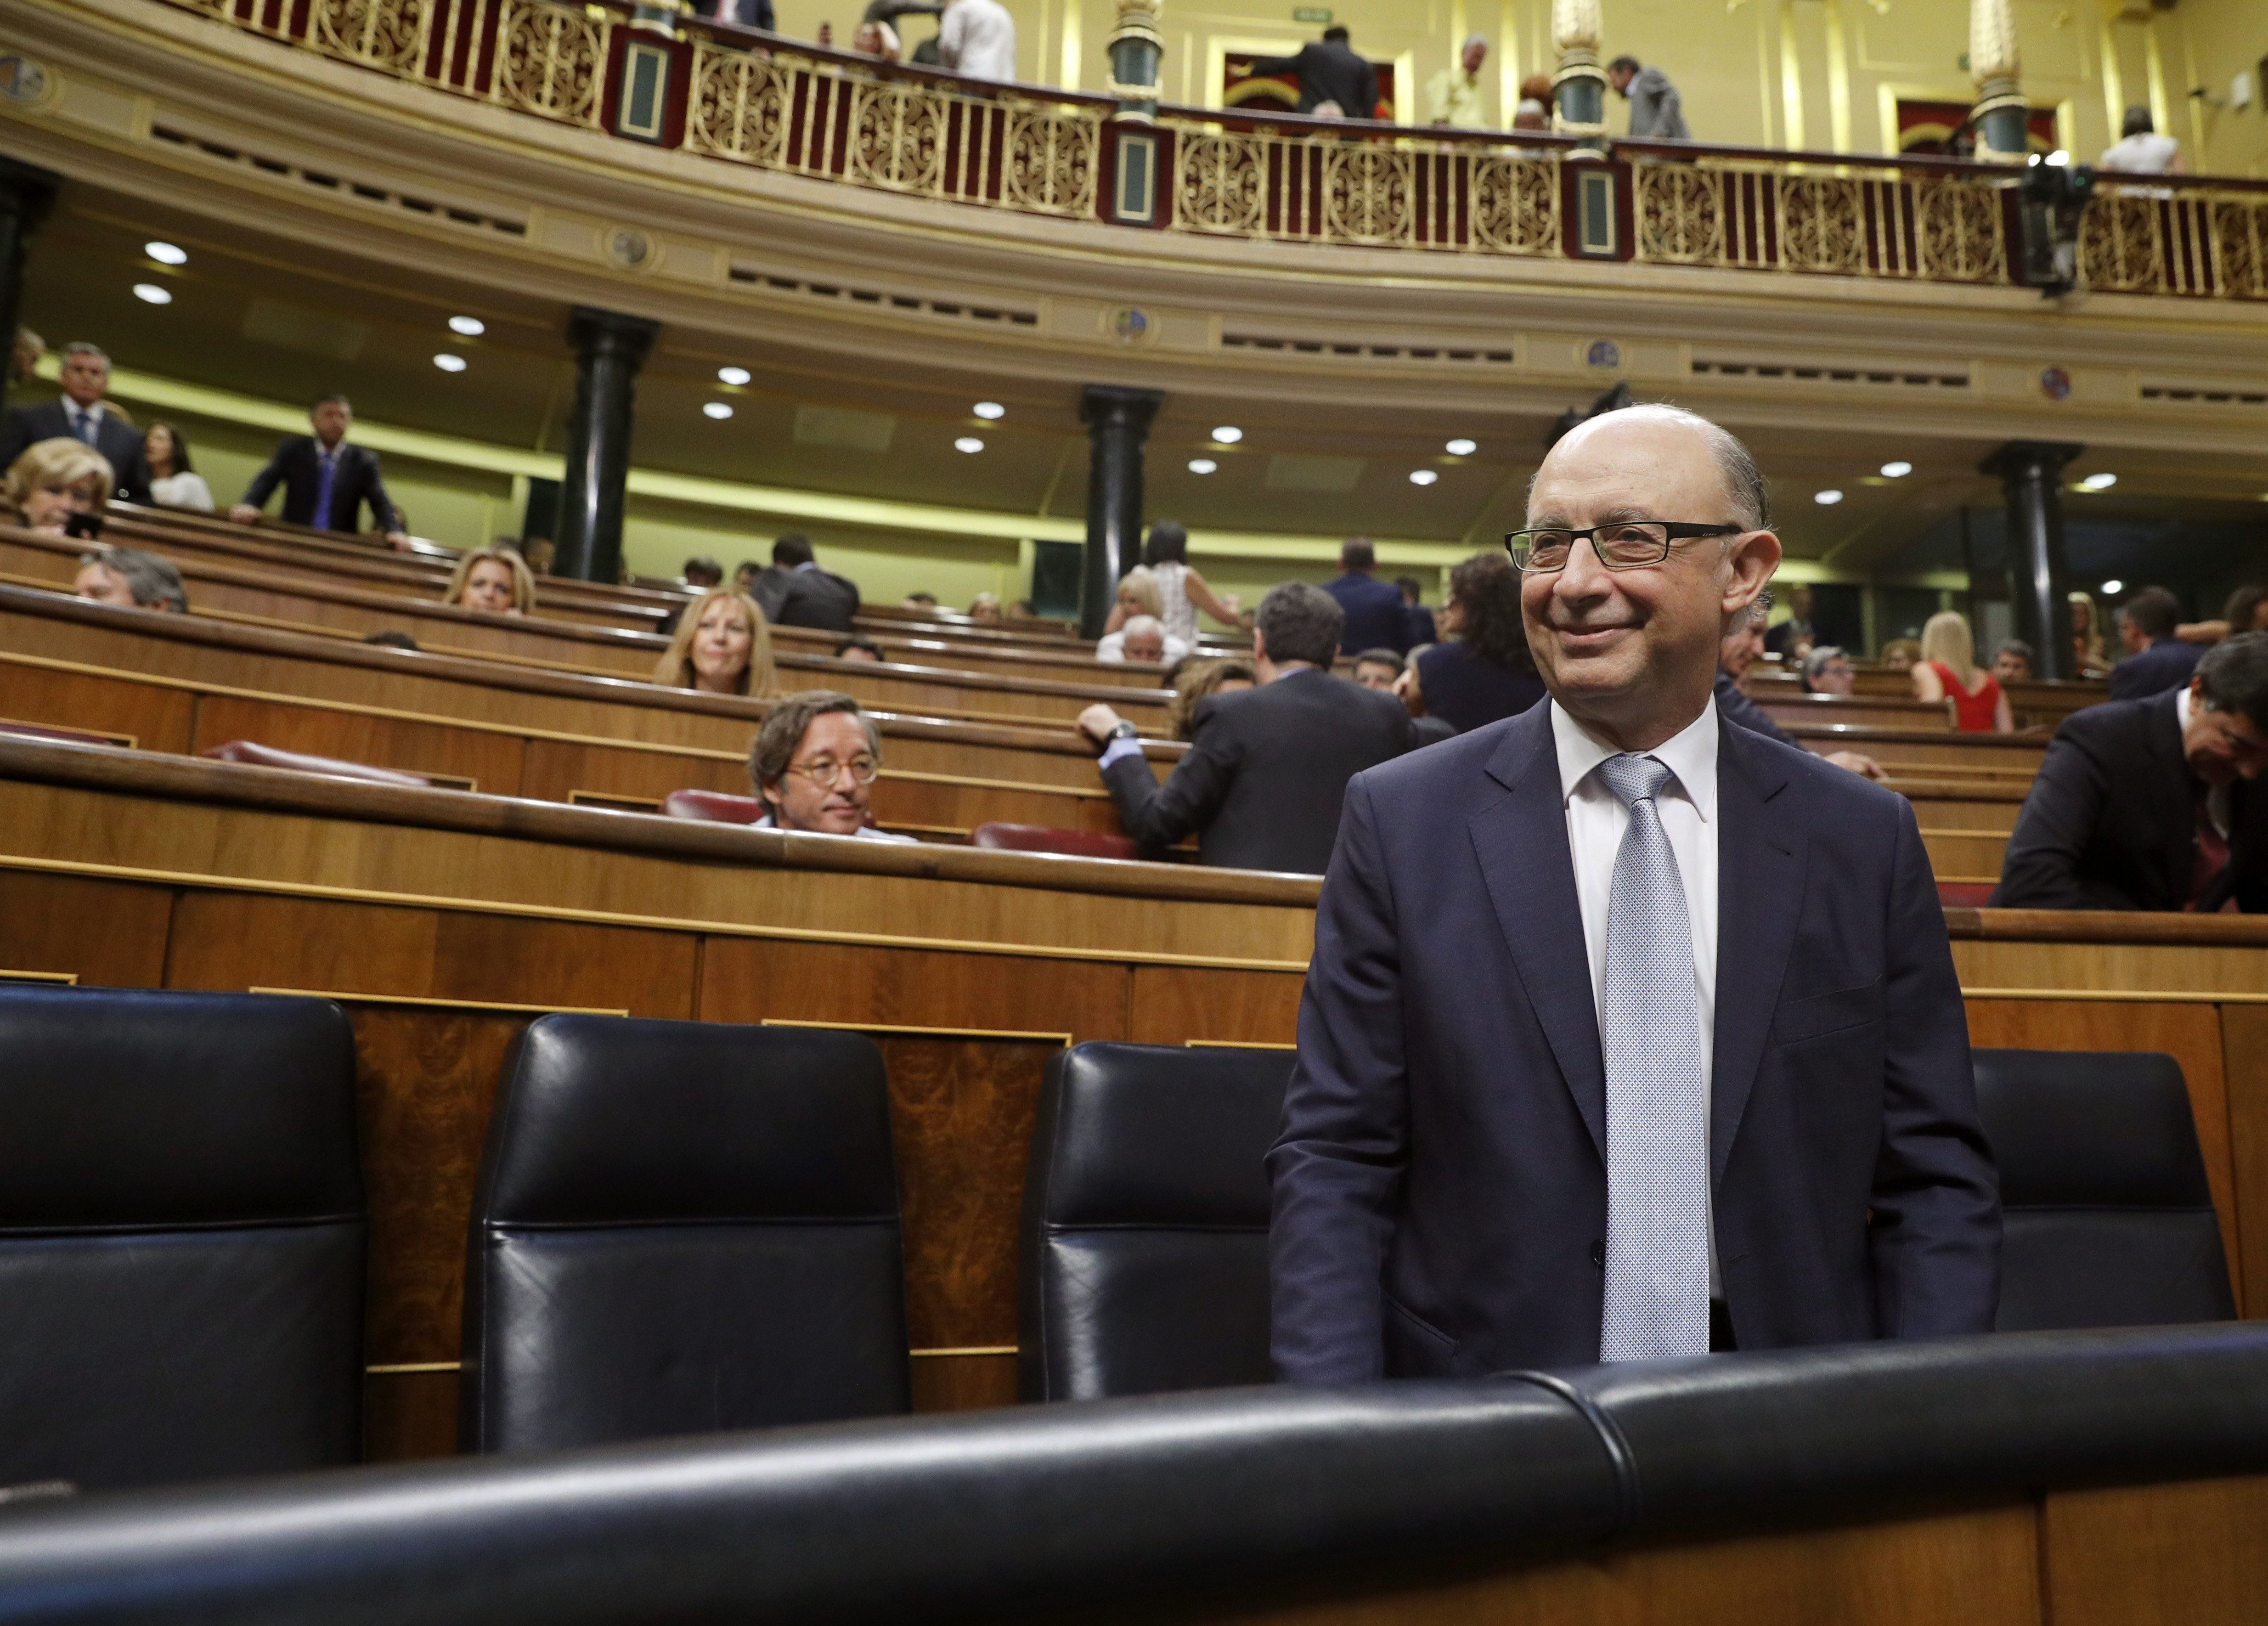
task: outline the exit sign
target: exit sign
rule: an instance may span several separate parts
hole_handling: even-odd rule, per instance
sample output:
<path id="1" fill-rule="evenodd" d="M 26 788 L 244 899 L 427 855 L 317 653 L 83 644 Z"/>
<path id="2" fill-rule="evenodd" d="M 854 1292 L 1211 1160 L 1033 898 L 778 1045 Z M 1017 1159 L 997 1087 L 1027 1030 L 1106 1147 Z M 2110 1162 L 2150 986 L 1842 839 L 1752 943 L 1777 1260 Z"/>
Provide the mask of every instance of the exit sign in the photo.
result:
<path id="1" fill-rule="evenodd" d="M 1293 8 L 1292 14 L 1293 21 L 1305 24 L 1329 25 L 1333 19 L 1333 13 L 1329 8 L 1309 6 L 1299 6 Z"/>

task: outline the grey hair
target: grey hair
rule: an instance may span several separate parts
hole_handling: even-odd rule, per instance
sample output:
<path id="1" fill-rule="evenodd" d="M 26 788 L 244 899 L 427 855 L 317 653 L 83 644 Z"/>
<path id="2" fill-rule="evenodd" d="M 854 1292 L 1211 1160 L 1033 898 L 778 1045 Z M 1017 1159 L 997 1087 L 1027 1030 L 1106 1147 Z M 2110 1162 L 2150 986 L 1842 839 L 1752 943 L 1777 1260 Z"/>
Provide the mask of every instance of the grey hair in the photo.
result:
<path id="1" fill-rule="evenodd" d="M 1802 661 L 1801 671 L 1805 680 L 1816 679 L 1830 660 L 1847 658 L 1845 651 L 1839 646 L 1830 644 L 1816 645 Z"/>
<path id="2" fill-rule="evenodd" d="M 96 564 L 114 572 L 124 580 L 136 607 L 187 613 L 188 603 L 180 571 L 170 561 L 149 553 L 110 546 L 81 555 L 80 565 Z"/>
<path id="3" fill-rule="evenodd" d="M 882 756 L 880 736 L 873 720 L 864 714 L 857 699 L 845 693 L 821 689 L 795 693 L 776 703 L 760 727 L 750 749 L 749 769 L 759 794 L 781 784 L 810 725 L 821 716 L 843 711 L 858 717 L 878 763 Z"/>
<path id="4" fill-rule="evenodd" d="M 62 354 L 66 357 L 83 355 L 92 356 L 101 361 L 107 368 L 111 364 L 111 359 L 105 351 L 93 343 L 83 341 L 71 342 L 64 346 Z"/>
<path id="5" fill-rule="evenodd" d="M 1747 531 L 1768 529 L 1771 522 L 1766 481 L 1746 444 L 1720 425 L 1692 411 L 1667 402 L 1649 402 L 1617 408 L 1615 415 L 1643 414 L 1679 423 L 1699 432 L 1707 442 L 1731 508 L 1731 518 Z M 1530 497 L 1542 470 L 1541 464 L 1530 482 Z"/>
<path id="6" fill-rule="evenodd" d="M 1460 48 L 1460 55 L 1464 48 L 1468 48 L 1476 43 L 1486 48 L 1490 42 L 1484 33 L 1476 31 L 1468 35 Z"/>
<path id="7" fill-rule="evenodd" d="M 1167 636 L 1164 623 L 1157 617 L 1145 613 L 1130 618 L 1123 625 L 1121 636 L 1130 637 L 1138 631 L 1155 631 L 1162 637 Z"/>

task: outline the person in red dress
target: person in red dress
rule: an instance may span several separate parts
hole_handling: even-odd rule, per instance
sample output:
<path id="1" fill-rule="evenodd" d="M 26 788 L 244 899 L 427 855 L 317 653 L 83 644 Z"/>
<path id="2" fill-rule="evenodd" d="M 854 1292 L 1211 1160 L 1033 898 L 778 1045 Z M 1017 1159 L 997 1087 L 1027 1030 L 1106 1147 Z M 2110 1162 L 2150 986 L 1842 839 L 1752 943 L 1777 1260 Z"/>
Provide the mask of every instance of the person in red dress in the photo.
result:
<path id="1" fill-rule="evenodd" d="M 1958 612 L 1947 611 L 1932 617 L 1925 625 L 1922 640 L 1923 658 L 1914 666 L 1910 673 L 1914 698 L 1927 704 L 1952 701 L 1955 729 L 1961 732 L 2013 733 L 2013 714 L 1999 681 L 1975 663 L 1973 638 L 1967 621 Z"/>

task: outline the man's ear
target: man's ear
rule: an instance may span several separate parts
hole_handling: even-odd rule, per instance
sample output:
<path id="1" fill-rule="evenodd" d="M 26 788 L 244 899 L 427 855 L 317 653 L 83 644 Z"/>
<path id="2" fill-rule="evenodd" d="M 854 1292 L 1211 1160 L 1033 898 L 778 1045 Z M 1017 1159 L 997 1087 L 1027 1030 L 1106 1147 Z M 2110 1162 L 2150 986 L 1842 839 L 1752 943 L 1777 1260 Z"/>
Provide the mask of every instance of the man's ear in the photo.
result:
<path id="1" fill-rule="evenodd" d="M 1256 624 L 1253 630 L 1253 643 L 1255 659 L 1267 659 L 1268 656 L 1263 635 Z"/>
<path id="2" fill-rule="evenodd" d="M 1726 551 L 1723 609 L 1728 615 L 1748 606 L 1764 589 L 1782 561 L 1783 548 L 1775 532 L 1760 530 L 1738 536 Z"/>

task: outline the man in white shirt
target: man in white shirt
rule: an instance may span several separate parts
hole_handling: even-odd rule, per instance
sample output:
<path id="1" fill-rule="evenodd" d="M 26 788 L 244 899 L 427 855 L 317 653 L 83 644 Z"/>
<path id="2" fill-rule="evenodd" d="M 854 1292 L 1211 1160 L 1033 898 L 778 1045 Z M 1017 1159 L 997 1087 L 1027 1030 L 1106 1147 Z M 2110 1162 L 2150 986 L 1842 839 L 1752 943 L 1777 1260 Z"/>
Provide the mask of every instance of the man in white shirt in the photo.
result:
<path id="1" fill-rule="evenodd" d="M 1103 663 L 1123 664 L 1172 665 L 1188 657 L 1190 646 L 1167 633 L 1161 621 L 1155 617 L 1145 614 L 1131 617 L 1119 632 L 1107 635 L 1098 641 L 1095 658 Z"/>
<path id="2" fill-rule="evenodd" d="M 1324 1384 L 1991 1330 L 1997 1307 L 1999 1222 L 1996 1172 L 1977 1119 L 1963 1007 L 1930 868 L 1910 805 L 1890 791 L 1720 718 L 1711 699 L 1724 634 L 1748 617 L 1781 555 L 1754 460 L 1732 435 L 1680 408 L 1646 405 L 1594 417 L 1555 445 L 1533 483 L 1527 529 L 1506 538 L 1548 704 L 1366 771 L 1352 780 L 1322 896 L 1281 1135 L 1270 1153 L 1273 1353 L 1283 1377 Z"/>
<path id="3" fill-rule="evenodd" d="M 1476 33 L 1469 36 L 1462 46 L 1458 63 L 1434 75 L 1428 84 L 1428 121 L 1431 125 L 1465 128 L 1483 128 L 1484 121 L 1479 73 L 1488 52 L 1486 38 Z"/>
<path id="4" fill-rule="evenodd" d="M 2155 133 L 2153 115 L 2146 107 L 2132 107 L 2126 111 L 2120 140 L 2102 152 L 2097 167 L 2102 171 L 2124 173 L 2156 175 L 2184 173 L 2176 139 Z"/>
<path id="5" fill-rule="evenodd" d="M 998 0 L 947 0 L 938 38 L 940 58 L 946 67 L 975 77 L 1007 82 L 1016 78 L 1016 40 L 1013 19 Z"/>

